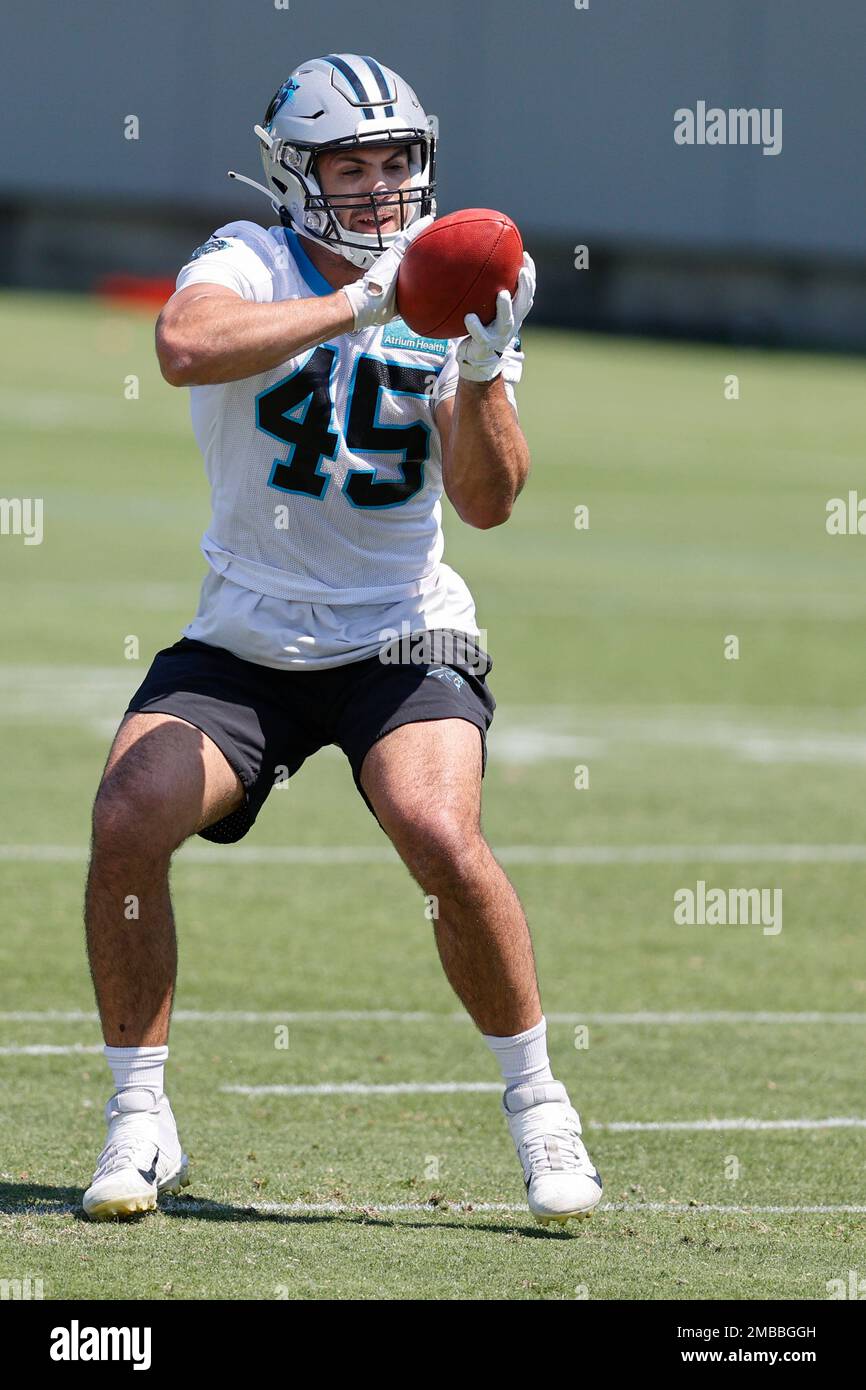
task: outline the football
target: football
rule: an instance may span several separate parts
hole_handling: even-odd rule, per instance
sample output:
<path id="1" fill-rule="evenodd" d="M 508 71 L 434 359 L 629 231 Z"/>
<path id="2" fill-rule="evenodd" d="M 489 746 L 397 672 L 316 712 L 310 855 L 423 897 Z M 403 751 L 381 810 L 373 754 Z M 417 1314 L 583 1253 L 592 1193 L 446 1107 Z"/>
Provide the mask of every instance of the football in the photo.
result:
<path id="1" fill-rule="evenodd" d="M 426 337 L 453 338 L 466 336 L 464 315 L 475 312 L 484 325 L 495 319 L 497 292 L 506 288 L 513 295 L 523 260 L 523 242 L 517 226 L 506 214 L 488 209 L 478 208 L 459 211 L 440 218 L 413 240 L 402 259 L 397 282 L 397 310 L 412 330 Z"/>

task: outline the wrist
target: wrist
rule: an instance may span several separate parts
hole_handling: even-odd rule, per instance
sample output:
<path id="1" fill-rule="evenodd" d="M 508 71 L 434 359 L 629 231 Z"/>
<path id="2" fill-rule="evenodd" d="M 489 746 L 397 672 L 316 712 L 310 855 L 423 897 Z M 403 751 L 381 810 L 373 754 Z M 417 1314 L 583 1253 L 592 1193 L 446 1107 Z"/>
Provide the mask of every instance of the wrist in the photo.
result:
<path id="1" fill-rule="evenodd" d="M 458 349 L 458 373 L 461 380 L 482 384 L 491 382 L 501 375 L 503 365 L 502 356 L 494 352 L 477 357 L 472 355 L 469 351 L 462 353 Z"/>
<path id="2" fill-rule="evenodd" d="M 479 379 L 462 376 L 458 376 L 458 389 L 464 397 L 471 397 L 479 400 L 501 388 L 504 379 L 501 372 L 487 378 Z"/>
<path id="3" fill-rule="evenodd" d="M 352 331 L 358 331 L 362 302 L 362 295 L 358 293 L 356 287 L 360 282 L 354 282 L 341 288 L 335 293 L 342 296 L 343 300 L 348 307 L 348 313 L 352 322 Z"/>

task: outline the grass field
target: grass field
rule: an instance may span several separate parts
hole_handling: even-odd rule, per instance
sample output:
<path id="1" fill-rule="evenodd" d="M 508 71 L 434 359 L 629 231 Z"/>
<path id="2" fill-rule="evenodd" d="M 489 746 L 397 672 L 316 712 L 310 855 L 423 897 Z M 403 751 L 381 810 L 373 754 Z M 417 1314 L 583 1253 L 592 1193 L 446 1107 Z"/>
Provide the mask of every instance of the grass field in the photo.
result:
<path id="1" fill-rule="evenodd" d="M 167 1085 L 193 1165 L 191 1193 L 136 1224 L 91 1226 L 78 1209 L 104 1136 L 101 1108 L 110 1091 L 87 973 L 80 916 L 89 808 L 113 729 L 155 650 L 174 641 L 195 607 L 208 496 L 182 393 L 159 379 L 149 320 L 75 299 L 5 296 L 1 398 L 4 496 L 44 497 L 44 543 L 0 536 L 4 596 L 0 715 L 4 775 L 0 947 L 0 1278 L 42 1278 L 45 1298 L 826 1299 L 828 1280 L 866 1276 L 863 1046 L 866 1039 L 864 586 L 862 537 L 828 537 L 825 503 L 862 483 L 863 361 L 600 339 L 530 329 L 520 406 L 535 465 L 509 526 L 475 533 L 448 514 L 446 558 L 469 580 L 496 664 L 490 682 L 498 702 L 485 787 L 485 831 L 514 879 L 533 928 L 555 1072 L 568 1085 L 606 1189 L 593 1221 L 545 1232 L 532 1221 L 498 1099 L 497 1068 L 441 976 L 423 900 L 355 791 L 342 754 L 326 749 L 270 800 L 251 835 L 236 849 L 190 844 L 172 869 L 182 955 Z M 700 880 L 713 887 L 782 889 L 784 927 L 675 925 L 673 893 Z M 345 1091 L 344 1085 L 477 1083 L 479 1090 Z M 725 376 L 739 376 L 740 399 L 725 400 Z M 574 529 L 577 505 L 589 507 L 589 530 Z M 574 788 L 576 765 L 588 767 L 589 789 Z M 139 378 L 139 399 L 124 399 L 127 377 Z M 739 660 L 724 657 L 728 636 L 739 638 Z M 140 659 L 125 658 L 128 637 L 139 638 Z M 312 1087 L 298 1094 L 233 1088 Z"/>

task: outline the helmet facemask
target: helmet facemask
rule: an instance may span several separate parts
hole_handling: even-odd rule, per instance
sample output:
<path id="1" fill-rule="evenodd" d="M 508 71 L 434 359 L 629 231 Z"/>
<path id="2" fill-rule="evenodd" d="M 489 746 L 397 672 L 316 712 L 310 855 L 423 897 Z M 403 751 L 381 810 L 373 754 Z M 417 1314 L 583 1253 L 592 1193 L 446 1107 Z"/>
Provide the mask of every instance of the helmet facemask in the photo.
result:
<path id="1" fill-rule="evenodd" d="M 263 128 L 255 127 L 263 146 L 263 160 L 269 180 L 278 195 L 273 201 L 283 223 L 363 269 L 369 267 L 410 223 L 435 211 L 435 133 L 410 129 L 369 132 L 322 144 L 303 144 L 270 138 L 266 148 Z M 371 193 L 325 193 L 320 185 L 318 161 L 322 153 L 394 146 L 409 147 L 409 187 Z M 339 212 L 363 211 L 372 217 L 376 228 L 368 233 L 349 229 L 340 221 Z M 393 231 L 382 231 L 380 216 L 383 209 L 396 210 L 398 225 Z"/>
<path id="2" fill-rule="evenodd" d="M 421 156 L 422 146 L 417 140 L 391 139 L 383 143 L 386 148 L 408 148 L 409 186 L 372 193 L 310 193 L 306 200 L 304 221 L 330 249 L 339 250 L 343 246 L 380 255 L 399 233 L 407 228 L 413 220 L 427 215 L 433 202 L 433 183 L 423 177 L 427 160 Z M 349 212 L 362 212 L 373 217 L 375 229 L 367 234 L 347 227 L 338 214 Z M 319 159 L 323 153 L 341 151 L 363 142 L 353 141 L 316 149 L 311 161 L 312 179 L 321 191 Z M 382 231 L 380 216 L 385 210 L 396 214 L 397 230 Z"/>

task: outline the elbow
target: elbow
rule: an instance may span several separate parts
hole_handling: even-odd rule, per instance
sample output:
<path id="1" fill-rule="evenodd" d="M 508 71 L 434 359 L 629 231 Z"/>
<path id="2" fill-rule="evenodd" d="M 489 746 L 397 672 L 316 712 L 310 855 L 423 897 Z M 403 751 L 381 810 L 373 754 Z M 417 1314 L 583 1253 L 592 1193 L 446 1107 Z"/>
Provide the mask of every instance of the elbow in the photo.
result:
<path id="1" fill-rule="evenodd" d="M 157 324 L 156 335 L 156 352 L 161 374 L 168 384 L 177 387 L 181 387 L 193 384 L 194 360 L 191 354 L 178 335 L 160 320 Z"/>
<path id="2" fill-rule="evenodd" d="M 511 517 L 514 505 L 524 485 L 529 470 L 528 461 L 523 465 L 514 469 L 511 476 L 492 481 L 485 487 L 474 486 L 463 490 L 452 487 L 448 494 L 450 500 L 461 520 L 475 529 L 488 530 L 504 525 Z"/>
<path id="3" fill-rule="evenodd" d="M 175 387 L 182 387 L 192 384 L 191 375 L 191 364 L 188 358 L 179 354 L 175 355 L 159 354 L 159 363 L 162 376 L 167 383 Z"/>
<path id="4" fill-rule="evenodd" d="M 488 503 L 460 511 L 461 518 L 464 522 L 476 529 L 489 530 L 504 524 L 509 520 L 512 510 L 511 502 L 492 505 Z"/>
<path id="5" fill-rule="evenodd" d="M 193 384 L 193 360 L 190 354 L 178 346 L 163 342 L 158 344 L 157 355 L 161 373 L 166 382 L 175 387 L 181 387 Z"/>

